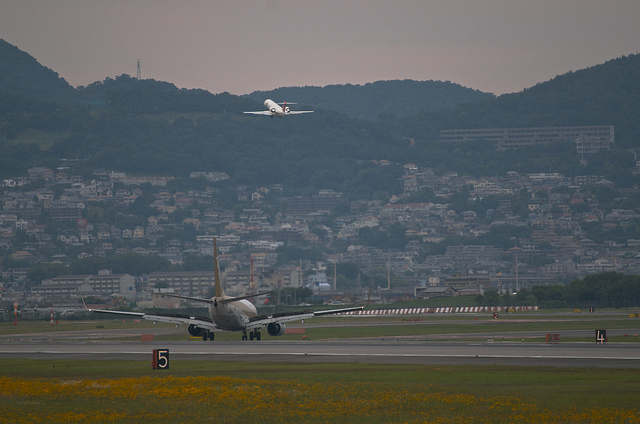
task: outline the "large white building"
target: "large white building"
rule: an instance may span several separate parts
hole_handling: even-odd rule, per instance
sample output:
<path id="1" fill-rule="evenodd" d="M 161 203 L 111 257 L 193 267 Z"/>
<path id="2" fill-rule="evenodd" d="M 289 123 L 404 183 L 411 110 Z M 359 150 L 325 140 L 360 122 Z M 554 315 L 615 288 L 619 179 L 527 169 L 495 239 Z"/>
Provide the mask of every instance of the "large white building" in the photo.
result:
<path id="1" fill-rule="evenodd" d="M 581 155 L 596 153 L 601 150 L 610 148 L 610 144 L 614 142 L 614 126 L 602 126 L 549 127 L 517 128 L 460 129 L 440 130 L 440 141 L 449 142 L 460 142 L 482 140 L 496 142 L 496 149 L 508 149 L 543 144 L 554 141 L 566 141 L 575 142 L 577 153 Z"/>
<path id="2" fill-rule="evenodd" d="M 67 297 L 73 299 L 78 299 L 82 296 L 94 295 L 102 297 L 119 296 L 128 299 L 133 299 L 136 293 L 135 284 L 135 277 L 128 274 L 111 274 L 106 273 L 98 275 L 64 275 L 49 279 L 43 280 L 41 285 L 32 287 L 31 292 L 34 296 L 43 298 L 48 297 Z"/>
<path id="3" fill-rule="evenodd" d="M 179 294 L 187 296 L 205 296 L 209 294 L 210 289 L 214 287 L 215 281 L 215 273 L 212 271 L 192 271 L 190 272 L 153 272 L 148 275 L 147 280 L 148 286 L 152 288 L 165 287 L 174 289 Z"/>

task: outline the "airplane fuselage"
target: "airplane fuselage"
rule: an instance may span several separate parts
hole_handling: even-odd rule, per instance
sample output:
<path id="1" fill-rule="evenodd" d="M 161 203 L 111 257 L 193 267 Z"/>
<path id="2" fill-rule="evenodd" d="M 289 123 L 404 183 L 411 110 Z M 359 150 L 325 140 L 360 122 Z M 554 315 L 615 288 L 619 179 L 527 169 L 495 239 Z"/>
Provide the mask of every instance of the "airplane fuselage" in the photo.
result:
<path id="1" fill-rule="evenodd" d="M 215 301 L 209 305 L 209 314 L 214 323 L 223 330 L 232 331 L 241 331 L 245 330 L 251 316 L 252 317 L 257 316 L 257 311 L 254 305 L 246 299 L 244 299 L 226 303 L 224 303 Z"/>
<path id="2" fill-rule="evenodd" d="M 261 111 L 246 111 L 242 113 L 248 114 L 268 116 L 272 117 L 276 116 L 279 117 L 283 117 L 289 115 L 303 114 L 307 113 L 311 113 L 314 111 L 293 111 L 287 106 L 288 102 L 277 103 L 270 99 L 266 99 L 263 104 L 265 110 Z M 294 103 L 288 103 L 291 104 L 296 104 Z"/>
<path id="3" fill-rule="evenodd" d="M 285 334 L 285 322 L 309 318 L 314 316 L 329 315 L 363 309 L 364 307 L 355 307 L 316 312 L 310 311 L 304 311 L 293 313 L 282 313 L 270 315 L 258 316 L 256 308 L 248 299 L 269 294 L 269 292 L 248 294 L 243 296 L 226 296 L 222 287 L 219 270 L 216 238 L 214 238 L 214 285 L 215 297 L 207 299 L 177 295 L 168 295 L 170 296 L 193 301 L 203 302 L 209 304 L 208 310 L 211 320 L 202 317 L 174 314 L 152 314 L 141 312 L 120 311 L 96 309 L 92 311 L 101 313 L 131 316 L 151 320 L 155 322 L 166 322 L 179 325 L 186 324 L 189 334 L 194 337 L 200 337 L 204 340 L 214 340 L 214 330 L 242 331 L 242 340 L 261 340 L 260 328 L 265 328 L 269 336 L 279 336 Z M 264 110 L 261 114 L 270 113 Z M 299 113 L 308 113 L 308 111 L 302 111 Z"/>
<path id="4" fill-rule="evenodd" d="M 289 109 L 284 102 L 284 106 L 281 106 L 276 103 L 272 100 L 270 99 L 266 99 L 263 104 L 266 110 L 267 110 L 272 113 L 271 114 L 275 116 L 282 117 L 285 115 L 291 111 Z"/>

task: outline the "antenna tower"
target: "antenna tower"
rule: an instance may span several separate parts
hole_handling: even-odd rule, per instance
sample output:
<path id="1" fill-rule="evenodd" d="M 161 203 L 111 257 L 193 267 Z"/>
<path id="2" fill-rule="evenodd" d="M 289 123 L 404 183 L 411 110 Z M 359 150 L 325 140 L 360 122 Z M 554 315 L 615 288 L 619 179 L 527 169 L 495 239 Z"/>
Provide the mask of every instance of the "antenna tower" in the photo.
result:
<path id="1" fill-rule="evenodd" d="M 140 62 L 138 59 L 137 64 L 137 80 L 141 80 L 141 71 Z"/>
<path id="2" fill-rule="evenodd" d="M 252 255 L 250 258 L 250 285 L 249 283 L 250 289 L 250 293 L 255 293 L 257 292 L 254 280 L 254 259 Z"/>

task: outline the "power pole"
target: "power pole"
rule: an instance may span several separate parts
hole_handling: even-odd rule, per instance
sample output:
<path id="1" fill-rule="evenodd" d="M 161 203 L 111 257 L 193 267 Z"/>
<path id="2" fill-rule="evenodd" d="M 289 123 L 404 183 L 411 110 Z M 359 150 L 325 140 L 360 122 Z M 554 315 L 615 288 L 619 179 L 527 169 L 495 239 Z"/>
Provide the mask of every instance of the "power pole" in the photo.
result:
<path id="1" fill-rule="evenodd" d="M 336 291 L 337 289 L 337 262 L 334 262 L 334 275 L 333 286 L 333 290 Z"/>
<path id="2" fill-rule="evenodd" d="M 390 290 L 390 253 L 388 253 L 387 270 L 387 290 Z"/>
<path id="3" fill-rule="evenodd" d="M 140 81 L 141 79 L 141 71 L 140 62 L 138 59 L 137 64 L 137 80 Z"/>

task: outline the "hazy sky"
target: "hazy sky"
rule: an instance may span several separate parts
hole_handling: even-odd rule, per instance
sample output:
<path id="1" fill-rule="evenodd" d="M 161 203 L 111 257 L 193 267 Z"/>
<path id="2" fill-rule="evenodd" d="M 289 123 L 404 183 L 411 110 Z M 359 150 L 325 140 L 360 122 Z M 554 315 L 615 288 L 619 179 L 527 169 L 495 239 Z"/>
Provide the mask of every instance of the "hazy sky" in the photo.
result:
<path id="1" fill-rule="evenodd" d="M 388 0 L 180 0 L 0 0 L 0 37 L 36 58 L 41 64 L 52 69 L 74 86 L 85 85 L 125 73 L 136 77 L 136 61 L 140 60 L 142 77 L 172 82 L 175 86 L 241 94 L 287 86 L 342 84 L 362 84 L 379 80 L 402 79 L 450 81 L 469 87 L 497 94 L 516 92 L 564 73 L 596 65 L 620 56 L 638 53 L 640 49 L 640 0 Z"/>

